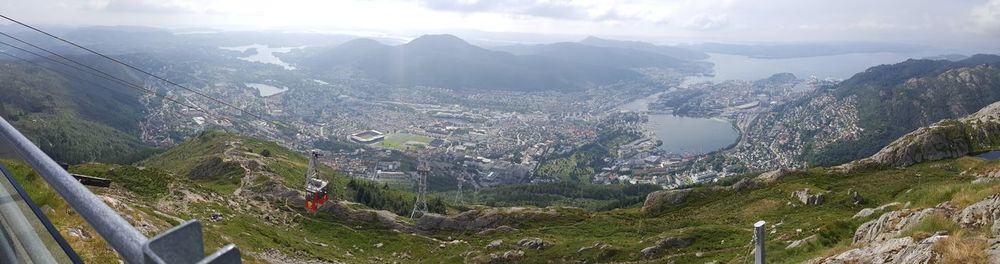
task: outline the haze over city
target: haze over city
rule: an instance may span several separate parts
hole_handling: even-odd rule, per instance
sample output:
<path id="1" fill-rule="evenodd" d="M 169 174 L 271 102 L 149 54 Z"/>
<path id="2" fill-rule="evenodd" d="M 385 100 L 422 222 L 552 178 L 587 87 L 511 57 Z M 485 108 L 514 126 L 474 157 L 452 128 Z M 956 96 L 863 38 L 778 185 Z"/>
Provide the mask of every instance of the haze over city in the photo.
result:
<path id="1" fill-rule="evenodd" d="M 846 0 L 842 1 L 750 0 L 298 0 L 276 1 L 200 0 L 55 0 L 0 2 L 0 177 L 0 263 L 532 263 L 800 263 L 1000 263 L 1000 44 L 1000 0 Z"/>
<path id="2" fill-rule="evenodd" d="M 501 33 L 508 34 L 480 34 L 472 36 L 505 41 L 543 42 L 564 41 L 588 35 L 623 38 L 662 43 L 724 42 L 767 43 L 771 42 L 872 41 L 970 48 L 989 48 L 1000 39 L 1000 0 L 936 1 L 932 0 L 842 1 L 813 1 L 779 0 L 762 1 L 708 0 L 650 1 L 640 0 L 591 1 L 540 0 L 463 1 L 421 0 L 356 0 L 334 1 L 304 0 L 289 1 L 175 0 L 101 0 L 83 1 L 57 0 L 40 2 L 10 1 L 0 4 L 0 8 L 29 17 L 41 24 L 86 26 L 97 25 L 129 25 L 163 27 L 179 29 L 257 30 L 264 29 L 292 31 L 342 32 L 410 38 L 429 33 L 462 33 L 466 31 Z"/>

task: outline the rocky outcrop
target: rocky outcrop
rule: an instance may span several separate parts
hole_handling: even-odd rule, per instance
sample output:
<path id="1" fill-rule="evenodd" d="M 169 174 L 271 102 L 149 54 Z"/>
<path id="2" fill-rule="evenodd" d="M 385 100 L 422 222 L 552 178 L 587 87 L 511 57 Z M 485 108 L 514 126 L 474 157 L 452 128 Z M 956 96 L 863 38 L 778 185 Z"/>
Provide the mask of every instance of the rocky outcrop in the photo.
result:
<path id="1" fill-rule="evenodd" d="M 820 193 L 818 194 L 810 194 L 808 188 L 804 189 L 805 190 L 796 191 L 792 193 L 792 198 L 794 198 L 806 205 L 820 205 L 824 203 L 825 199 L 825 194 Z"/>
<path id="2" fill-rule="evenodd" d="M 976 152 L 1000 149 L 1000 102 L 996 102 L 985 107 L 973 114 L 959 119 L 942 120 L 930 126 L 920 128 L 894 141 L 870 157 L 862 160 L 844 165 L 843 168 L 853 169 L 858 167 L 877 166 L 904 167 L 912 165 L 917 163 L 965 156 Z"/>
<path id="3" fill-rule="evenodd" d="M 448 216 L 431 213 L 425 214 L 421 217 L 417 219 L 415 224 L 417 229 L 427 231 L 471 231 L 478 232 L 506 225 L 543 220 L 578 220 L 577 214 L 564 215 L 554 208 L 528 208 L 512 207 L 510 208 L 489 208 L 469 210 L 452 216 Z"/>
<path id="4" fill-rule="evenodd" d="M 360 209 L 356 209 L 349 207 L 349 202 L 341 201 L 336 202 L 328 202 L 319 208 L 320 212 L 332 214 L 336 218 L 354 222 L 373 223 L 377 223 L 390 228 L 411 232 L 417 231 L 414 226 L 399 219 L 399 216 L 391 212 L 383 210 Z"/>
<path id="5" fill-rule="evenodd" d="M 640 255 L 646 258 L 652 258 L 658 255 L 662 251 L 667 249 L 674 248 L 687 247 L 693 243 L 693 239 L 689 238 L 682 238 L 671 237 L 659 240 L 653 245 L 649 247 L 645 248 L 640 251 Z"/>
<path id="6" fill-rule="evenodd" d="M 936 207 L 919 210 L 915 209 L 903 209 L 886 213 L 875 219 L 862 224 L 856 231 L 853 240 L 853 244 L 880 242 L 899 236 L 902 232 L 918 224 L 926 218 L 935 214 L 942 214 L 948 217 L 954 209 L 949 206 L 946 202 Z"/>
<path id="7" fill-rule="evenodd" d="M 788 171 L 785 169 L 778 169 L 774 170 L 760 174 L 754 179 L 754 183 L 755 182 L 763 184 L 767 184 L 774 183 L 784 178 Z"/>
<path id="8" fill-rule="evenodd" d="M 485 263 L 515 263 L 524 256 L 524 251 L 520 250 L 512 250 L 510 251 L 501 252 L 497 253 L 493 253 L 489 255 L 489 260 Z"/>
<path id="9" fill-rule="evenodd" d="M 496 233 L 508 233 L 518 231 L 518 229 L 508 226 L 504 225 L 493 228 L 487 228 L 480 231 L 476 233 L 477 235 L 484 236 L 490 235 Z"/>
<path id="10" fill-rule="evenodd" d="M 540 238 L 527 238 L 519 240 L 516 245 L 523 249 L 527 249 L 542 250 L 549 247 L 553 245 L 552 243 L 544 240 Z"/>
<path id="11" fill-rule="evenodd" d="M 598 242 L 591 246 L 582 247 L 576 251 L 579 253 L 596 252 L 592 254 L 594 254 L 597 258 L 601 259 L 611 257 L 618 253 L 619 249 L 608 244 L 603 242 Z"/>
<path id="12" fill-rule="evenodd" d="M 887 204 L 874 208 L 866 208 L 861 210 L 852 217 L 852 219 L 855 218 L 862 218 L 867 217 L 877 212 L 879 212 L 886 209 L 890 207 L 898 206 L 902 205 L 898 202 L 894 202 L 892 203 Z"/>
<path id="13" fill-rule="evenodd" d="M 1000 195 L 993 195 L 981 201 L 971 205 L 954 215 L 953 220 L 961 225 L 965 228 L 979 228 L 991 224 L 1000 219 Z M 998 228 L 995 225 L 994 228 Z"/>
<path id="14" fill-rule="evenodd" d="M 801 246 L 809 243 L 818 239 L 818 236 L 814 234 L 802 239 L 791 242 L 785 249 L 790 249 L 797 248 Z"/>
<path id="15" fill-rule="evenodd" d="M 819 258 L 806 262 L 819 264 L 822 263 L 840 264 L 847 263 L 884 263 L 913 264 L 936 263 L 940 255 L 932 250 L 935 243 L 947 237 L 942 235 L 935 235 L 918 241 L 911 237 L 906 237 L 890 239 L 880 243 L 873 243 L 826 258 Z"/>
<path id="16" fill-rule="evenodd" d="M 644 203 L 641 209 L 642 212 L 648 214 L 652 214 L 660 212 L 665 207 L 682 203 L 686 200 L 692 189 L 676 189 L 674 190 L 662 190 L 653 192 L 648 194 Z"/>

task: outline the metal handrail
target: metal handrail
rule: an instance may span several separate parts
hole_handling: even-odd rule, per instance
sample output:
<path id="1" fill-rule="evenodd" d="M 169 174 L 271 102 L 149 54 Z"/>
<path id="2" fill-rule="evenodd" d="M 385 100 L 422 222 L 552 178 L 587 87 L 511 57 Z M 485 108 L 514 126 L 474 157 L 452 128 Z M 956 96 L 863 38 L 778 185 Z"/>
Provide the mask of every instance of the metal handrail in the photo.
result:
<path id="1" fill-rule="evenodd" d="M 83 263 L 79 256 L 47 218 L 30 197 L 20 184 L 16 180 L 13 175 L 4 165 L 0 164 L 0 170 L 7 182 L 13 189 L 16 194 L 31 211 L 33 215 L 37 218 L 39 222 L 52 237 L 61 249 L 64 251 L 70 262 L 75 263 Z M 11 261 L 3 257 L 0 263 L 16 263 L 16 261 Z M 9 213 L 4 213 L 5 216 L 16 215 L 18 212 L 11 212 Z M 4 257 L 13 258 L 17 256 L 8 254 Z M 45 255 L 37 253 L 29 253 L 33 255 Z M 0 192 L 4 192 L 2 187 Z"/>
<path id="2" fill-rule="evenodd" d="M 200 223 L 194 220 L 182 224 L 152 239 L 147 238 L 121 216 L 85 187 L 10 124 L 6 119 L 0 117 L 0 136 L 12 146 L 14 151 L 38 173 L 80 216 L 94 228 L 127 263 L 241 263 L 239 251 L 234 245 L 227 245 L 209 257 L 205 257 Z"/>

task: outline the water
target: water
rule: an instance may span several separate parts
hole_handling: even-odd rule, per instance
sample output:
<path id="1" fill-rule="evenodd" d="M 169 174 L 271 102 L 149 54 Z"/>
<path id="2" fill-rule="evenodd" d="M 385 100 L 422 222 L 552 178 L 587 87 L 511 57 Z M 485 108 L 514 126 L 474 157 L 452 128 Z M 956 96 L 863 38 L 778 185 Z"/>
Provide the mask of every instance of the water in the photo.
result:
<path id="1" fill-rule="evenodd" d="M 649 116 L 648 127 L 652 129 L 663 143 L 659 148 L 669 153 L 680 154 L 686 156 L 703 154 L 725 148 L 736 142 L 740 134 L 733 127 L 730 121 L 716 118 L 696 118 L 657 114 Z"/>
<path id="2" fill-rule="evenodd" d="M 245 83 L 246 86 L 257 89 L 260 96 L 265 97 L 275 95 L 286 91 L 289 89 L 286 87 L 282 87 L 280 88 L 270 85 L 258 83 Z"/>
<path id="3" fill-rule="evenodd" d="M 654 132 L 657 138 L 661 140 L 662 144 L 659 148 L 665 152 L 687 156 L 703 154 L 725 148 L 736 142 L 740 134 L 734 129 L 730 121 L 716 118 L 702 118 L 684 117 L 667 114 L 650 114 L 646 127 Z M 647 111 L 649 102 L 655 101 L 661 93 L 657 93 L 647 97 L 638 99 L 620 107 L 620 111 Z"/>
<path id="4" fill-rule="evenodd" d="M 789 72 L 800 78 L 806 78 L 814 76 L 820 79 L 830 78 L 841 79 L 846 79 L 871 67 L 883 64 L 895 64 L 911 58 L 922 58 L 933 54 L 913 53 L 876 53 L 850 54 L 797 58 L 769 59 L 750 58 L 746 56 L 709 53 L 710 57 L 707 61 L 714 63 L 715 76 L 698 78 L 702 81 L 744 80 L 751 81 L 766 78 L 776 73 Z"/>
<path id="5" fill-rule="evenodd" d="M 987 152 L 976 155 L 976 157 L 988 160 L 995 160 L 1000 159 L 1000 151 L 991 151 Z"/>
<path id="6" fill-rule="evenodd" d="M 252 48 L 257 50 L 257 53 L 253 55 L 245 57 L 239 57 L 239 59 L 254 62 L 274 64 L 281 66 L 288 70 L 296 69 L 291 65 L 282 61 L 278 57 L 274 56 L 274 53 L 286 53 L 298 48 L 304 48 L 302 47 L 271 47 L 261 44 L 252 44 L 252 45 L 229 47 L 220 47 L 220 49 L 242 52 Z"/>

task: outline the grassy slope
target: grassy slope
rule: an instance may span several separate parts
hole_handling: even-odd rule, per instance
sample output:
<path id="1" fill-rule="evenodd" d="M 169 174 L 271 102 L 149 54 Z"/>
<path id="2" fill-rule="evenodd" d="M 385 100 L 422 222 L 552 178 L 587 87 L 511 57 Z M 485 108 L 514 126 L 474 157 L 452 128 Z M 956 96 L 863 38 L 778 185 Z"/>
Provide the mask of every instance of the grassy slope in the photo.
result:
<path id="1" fill-rule="evenodd" d="M 142 106 L 138 99 L 139 94 L 131 89 L 98 78 L 69 71 L 58 73 L 20 62 L 2 62 L 0 66 L 0 114 L 31 139 L 42 149 L 58 160 L 73 163 L 92 161 L 113 162 L 132 162 L 149 156 L 153 150 L 142 145 L 137 135 L 139 121 L 142 116 Z M 118 77 L 135 82 L 142 82 L 123 72 L 121 67 L 114 67 L 100 63 L 94 63 L 95 67 L 101 68 Z"/>
<path id="2" fill-rule="evenodd" d="M 181 219 L 200 219 L 205 225 L 207 248 L 212 250 L 226 243 L 238 243 L 250 263 L 258 261 L 248 253 L 275 250 L 298 258 L 336 260 L 352 263 L 401 261 L 462 262 L 491 253 L 514 249 L 513 242 L 528 237 L 539 237 L 556 244 L 545 250 L 525 250 L 524 262 L 574 262 L 579 260 L 614 261 L 644 260 L 639 254 L 640 250 L 653 244 L 657 239 L 674 236 L 694 238 L 694 244 L 684 248 L 667 250 L 649 262 L 677 261 L 681 263 L 717 261 L 741 261 L 742 249 L 750 239 L 750 227 L 756 220 L 767 220 L 769 225 L 781 222 L 767 238 L 771 259 L 781 262 L 796 262 L 846 249 L 857 226 L 868 219 L 850 219 L 858 210 L 895 201 L 912 203 L 914 207 L 932 206 L 943 201 L 950 201 L 961 207 L 1000 191 L 997 184 L 970 184 L 971 176 L 958 176 L 963 171 L 977 172 L 1000 167 L 1000 163 L 972 158 L 961 158 L 915 165 L 909 168 L 841 174 L 822 168 L 788 174 L 781 182 L 764 188 L 744 191 L 712 191 L 705 187 L 696 188 L 686 203 L 670 207 L 655 215 L 646 215 L 633 208 L 594 213 L 576 209 L 559 209 L 565 217 L 536 220 L 514 224 L 520 231 L 482 236 L 470 233 L 444 232 L 427 237 L 394 231 L 366 223 L 350 222 L 327 215 L 307 213 L 286 207 L 282 210 L 296 215 L 291 225 L 273 224 L 258 215 L 233 209 L 224 203 L 208 201 L 188 203 L 189 210 L 167 213 Z M 93 164 L 73 167 L 72 170 L 111 177 L 129 177 L 134 179 L 117 178 L 113 189 L 96 191 L 127 197 L 136 209 L 124 213 L 144 217 L 162 228 L 176 223 L 175 219 L 157 214 L 157 200 L 181 199 L 181 189 L 208 196 L 219 195 L 216 188 L 202 188 L 205 183 L 181 176 L 195 164 L 216 152 L 205 150 L 229 140 L 238 139 L 255 153 L 267 148 L 273 156 L 267 167 L 279 173 L 281 181 L 295 188 L 305 170 L 305 158 L 270 143 L 221 134 L 202 137 L 205 142 L 185 144 L 142 163 L 149 168 L 162 168 L 170 174 L 154 169 L 122 169 L 127 166 Z M 29 179 L 27 185 L 38 203 L 54 207 L 53 221 L 63 229 L 83 222 L 68 212 L 68 208 L 38 181 Z M 829 191 L 825 205 L 812 207 L 802 206 L 791 198 L 790 193 L 805 188 Z M 113 258 L 102 245 L 99 238 L 79 245 L 86 259 L 92 262 L 104 262 Z M 616 249 L 616 253 L 600 256 L 595 251 L 576 252 L 582 247 L 593 245 L 603 241 Z M 794 250 L 784 250 L 788 242 L 819 233 L 819 241 Z M 859 206 L 852 205 L 847 191 L 852 189 L 858 191 L 868 202 Z M 485 249 L 486 244 L 498 238 L 506 242 L 498 249 Z M 448 237 L 465 242 L 439 247 Z M 226 218 L 221 221 L 211 221 L 209 216 L 216 211 Z M 169 178 L 166 186 L 148 179 Z M 336 177 L 334 182 L 342 185 L 343 177 Z"/>

